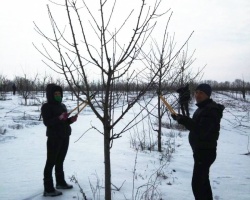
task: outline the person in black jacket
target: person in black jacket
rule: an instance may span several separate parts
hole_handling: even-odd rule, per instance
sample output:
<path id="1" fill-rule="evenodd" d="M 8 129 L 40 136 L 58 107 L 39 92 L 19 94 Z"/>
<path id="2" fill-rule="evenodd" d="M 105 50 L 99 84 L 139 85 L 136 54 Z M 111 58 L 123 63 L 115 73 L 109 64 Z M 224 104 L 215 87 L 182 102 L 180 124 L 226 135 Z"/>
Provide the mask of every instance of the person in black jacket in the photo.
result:
<path id="1" fill-rule="evenodd" d="M 189 142 L 193 151 L 194 163 L 193 175 L 192 180 L 192 188 L 195 200 L 212 200 L 213 198 L 212 192 L 209 179 L 209 171 L 210 167 L 216 159 L 216 155 L 217 141 L 219 137 L 220 126 L 220 122 L 223 115 L 224 106 L 219 104 L 215 102 L 210 98 L 212 90 L 209 84 L 201 84 L 196 87 L 195 93 L 195 97 L 197 104 L 197 109 L 194 113 L 192 119 L 186 116 L 180 115 L 172 115 L 172 118 L 178 122 L 178 123 L 183 125 L 190 131 L 189 136 Z"/>
<path id="2" fill-rule="evenodd" d="M 13 95 L 15 95 L 17 88 L 15 84 L 15 83 L 12 85 Z"/>
<path id="3" fill-rule="evenodd" d="M 57 196 L 63 193 L 54 188 L 52 172 L 55 165 L 56 189 L 70 189 L 74 187 L 66 183 L 64 176 L 63 163 L 67 153 L 69 144 L 69 138 L 71 134 L 71 129 L 70 125 L 77 120 L 77 115 L 68 118 L 67 110 L 66 106 L 62 103 L 63 93 L 62 89 L 60 86 L 53 84 L 48 84 L 46 90 L 47 102 L 42 106 L 41 111 L 42 116 L 44 125 L 47 127 L 46 133 L 47 139 L 47 158 L 44 170 L 44 196 Z"/>
<path id="4" fill-rule="evenodd" d="M 185 87 L 181 87 L 176 90 L 176 91 L 179 95 L 179 97 L 178 102 L 179 102 L 182 113 L 182 115 L 190 117 L 189 116 L 189 109 L 190 93 L 189 87 L 188 83 Z"/>

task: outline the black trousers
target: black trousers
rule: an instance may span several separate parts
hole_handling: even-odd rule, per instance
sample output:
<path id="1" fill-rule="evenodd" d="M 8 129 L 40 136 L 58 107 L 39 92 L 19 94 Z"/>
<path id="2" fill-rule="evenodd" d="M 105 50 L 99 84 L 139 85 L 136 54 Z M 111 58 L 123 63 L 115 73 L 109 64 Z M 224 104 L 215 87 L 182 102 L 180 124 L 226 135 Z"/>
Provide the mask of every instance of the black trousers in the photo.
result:
<path id="1" fill-rule="evenodd" d="M 63 164 L 68 150 L 69 142 L 69 136 L 65 137 L 48 137 L 47 142 L 47 157 L 46 164 L 44 170 L 44 180 L 53 180 L 52 177 L 52 173 L 54 165 L 55 167 L 55 174 L 63 174 Z"/>
<path id="2" fill-rule="evenodd" d="M 194 153 L 194 165 L 192 181 L 192 188 L 195 199 L 196 200 L 212 200 L 213 198 L 212 191 L 209 178 L 209 170 L 216 158 L 216 149 L 211 149 L 213 150 L 199 150 L 195 152 Z"/>
<path id="3" fill-rule="evenodd" d="M 188 116 L 189 118 L 189 102 L 187 101 L 183 102 L 182 103 L 181 101 L 180 106 L 182 113 L 183 116 Z"/>

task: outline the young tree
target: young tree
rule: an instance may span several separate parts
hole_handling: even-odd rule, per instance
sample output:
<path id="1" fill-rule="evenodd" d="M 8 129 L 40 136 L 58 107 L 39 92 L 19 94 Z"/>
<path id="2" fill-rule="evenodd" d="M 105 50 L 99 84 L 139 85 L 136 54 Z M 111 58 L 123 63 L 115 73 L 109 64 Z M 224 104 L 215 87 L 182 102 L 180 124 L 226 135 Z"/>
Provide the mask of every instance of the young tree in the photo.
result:
<path id="1" fill-rule="evenodd" d="M 243 100 L 246 100 L 246 84 L 243 78 L 243 80 L 239 79 L 236 79 L 233 83 L 233 84 L 235 87 L 235 91 L 238 92 L 238 91 L 242 93 L 242 96 Z"/>
<path id="2" fill-rule="evenodd" d="M 28 79 L 26 74 L 24 74 L 24 77 L 17 77 L 15 78 L 15 82 L 17 86 L 18 90 L 18 93 L 23 97 L 25 102 L 24 105 L 27 106 L 27 103 L 28 97 L 29 99 L 34 92 L 35 90 L 35 84 L 37 77 L 37 75 L 35 76 L 33 80 Z"/>
<path id="3" fill-rule="evenodd" d="M 43 98 L 45 95 L 45 89 L 49 79 L 50 79 L 50 76 L 49 75 L 45 73 L 42 77 L 38 79 L 38 86 L 37 84 L 38 90 L 42 92 Z"/>
<path id="4" fill-rule="evenodd" d="M 128 112 L 140 99 L 157 78 L 158 71 L 156 70 L 149 80 L 144 82 L 144 87 L 134 96 L 123 101 L 122 110 L 119 116 L 114 116 L 114 111 L 119 105 L 122 95 L 114 95 L 114 90 L 117 82 L 126 80 L 129 74 L 129 81 L 133 82 L 136 76 L 142 83 L 144 79 L 140 78 L 140 70 L 143 71 L 139 56 L 143 49 L 156 24 L 156 19 L 163 15 L 156 13 L 161 4 L 161 0 L 156 0 L 153 4 L 144 0 L 140 1 L 140 5 L 133 1 L 136 6 L 124 17 L 120 11 L 114 9 L 120 6 L 123 8 L 127 1 L 123 1 L 122 5 L 118 4 L 116 0 L 112 1 L 108 0 L 99 0 L 99 5 L 96 5 L 97 1 L 88 4 L 83 0 L 82 2 L 65 0 L 63 5 L 68 19 L 69 27 L 61 31 L 57 22 L 53 16 L 49 6 L 48 7 L 48 13 L 52 28 L 53 36 L 47 36 L 35 23 L 36 31 L 46 39 L 53 49 L 49 49 L 43 45 L 43 51 L 36 47 L 49 62 L 43 62 L 48 66 L 64 76 L 69 86 L 74 93 L 76 97 L 80 98 L 78 91 L 79 87 L 85 96 L 92 110 L 101 122 L 103 127 L 102 130 L 95 129 L 104 136 L 105 185 L 105 200 L 111 200 L 111 173 L 110 150 L 113 144 L 113 140 L 118 138 L 131 127 L 133 119 L 120 131 L 115 129 L 116 126 Z M 90 73 L 96 75 L 100 81 L 101 91 L 101 96 L 97 98 L 91 99 L 91 82 Z M 84 87 L 78 86 L 78 77 L 80 77 Z M 116 18 L 115 14 L 120 16 Z M 117 22 L 118 19 L 123 21 Z M 98 7 L 98 11 L 94 10 Z"/>
<path id="5" fill-rule="evenodd" d="M 190 68 L 194 61 L 193 57 L 194 53 L 190 56 L 188 54 L 188 42 L 194 32 L 192 32 L 182 46 L 178 49 L 176 48 L 175 35 L 171 36 L 168 31 L 169 23 L 171 19 L 172 13 L 171 13 L 168 19 L 163 35 L 161 43 L 159 43 L 154 38 L 150 53 L 144 54 L 147 61 L 147 65 L 152 74 L 156 74 L 157 79 L 154 83 L 154 87 L 155 91 L 159 91 L 164 95 L 168 94 L 169 96 L 173 91 L 167 91 L 167 85 L 171 87 L 180 81 L 183 85 L 183 82 L 187 83 L 196 78 L 201 72 L 200 70 L 194 73 L 191 72 Z M 162 119 L 167 110 L 165 108 L 161 101 L 160 97 L 158 95 L 157 108 L 157 115 L 155 116 L 157 120 L 157 128 L 154 130 L 157 132 L 158 142 L 158 151 L 161 152 L 162 150 L 162 138 L 161 140 L 162 132 Z M 186 47 L 186 50 L 183 49 Z"/>
<path id="6" fill-rule="evenodd" d="M 157 79 L 154 83 L 153 89 L 156 91 L 163 92 L 164 89 L 166 89 L 165 85 L 170 82 L 173 83 L 175 79 L 179 76 L 179 72 L 176 69 L 175 64 L 179 51 L 175 52 L 174 49 L 175 45 L 174 44 L 174 37 L 171 37 L 168 32 L 168 27 L 172 14 L 172 12 L 167 22 L 164 32 L 163 36 L 162 41 L 159 46 L 159 44 L 154 38 L 150 53 L 144 54 L 147 62 L 147 65 L 152 74 L 157 74 Z M 162 120 L 163 116 L 166 111 L 165 106 L 161 104 L 160 98 L 158 95 L 157 108 L 157 116 L 153 116 L 158 120 L 157 124 L 157 128 L 155 130 L 157 133 L 158 152 L 162 152 L 162 138 L 161 140 L 162 132 Z M 151 79 L 150 77 L 147 78 Z"/>
<path id="7" fill-rule="evenodd" d="M 7 93 L 10 89 L 11 91 L 11 81 L 6 78 L 6 76 L 2 75 L 0 75 L 0 100 L 6 100 L 6 91 Z"/>

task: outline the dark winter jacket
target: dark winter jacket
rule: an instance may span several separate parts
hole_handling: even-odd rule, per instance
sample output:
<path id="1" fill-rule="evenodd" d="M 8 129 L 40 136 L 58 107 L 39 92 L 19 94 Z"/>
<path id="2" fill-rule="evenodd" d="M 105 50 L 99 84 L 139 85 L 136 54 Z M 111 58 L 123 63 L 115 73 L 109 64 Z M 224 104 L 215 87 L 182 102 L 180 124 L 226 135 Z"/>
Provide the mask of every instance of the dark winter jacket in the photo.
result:
<path id="1" fill-rule="evenodd" d="M 189 131 L 190 129 L 189 137 L 189 141 L 193 151 L 199 150 L 210 149 L 216 149 L 217 145 L 217 141 L 219 137 L 220 126 L 220 122 L 223 115 L 224 106 L 220 104 L 218 104 L 211 99 L 207 99 L 207 100 L 197 104 L 198 108 L 193 115 L 192 119 L 187 117 L 181 122 Z"/>
<path id="2" fill-rule="evenodd" d="M 42 116 L 44 125 L 47 127 L 46 134 L 48 136 L 58 137 L 62 137 L 69 136 L 71 133 L 71 128 L 70 126 L 71 122 L 69 119 L 65 121 L 60 120 L 59 117 L 63 112 L 67 112 L 66 106 L 62 103 L 61 102 L 57 102 L 54 98 L 54 92 L 56 91 L 60 91 L 63 98 L 63 93 L 61 87 L 54 84 L 49 84 L 46 89 L 46 92 L 47 102 L 42 106 L 41 111 Z"/>
<path id="3" fill-rule="evenodd" d="M 184 86 L 186 87 L 182 87 L 176 90 L 177 93 L 179 93 L 179 103 L 181 103 L 188 102 L 190 99 L 190 91 L 188 87 L 189 86 Z"/>

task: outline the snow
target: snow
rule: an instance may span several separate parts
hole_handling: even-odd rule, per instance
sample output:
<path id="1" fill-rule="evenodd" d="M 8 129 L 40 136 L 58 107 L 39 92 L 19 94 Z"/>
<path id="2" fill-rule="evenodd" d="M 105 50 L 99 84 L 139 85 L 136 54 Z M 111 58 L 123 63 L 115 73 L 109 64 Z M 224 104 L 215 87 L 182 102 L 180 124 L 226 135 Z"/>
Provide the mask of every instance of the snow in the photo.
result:
<path id="1" fill-rule="evenodd" d="M 1 101 L 0 108 L 0 175 L 1 179 L 0 188 L 0 200 L 25 200 L 32 199 L 36 200 L 49 199 L 65 200 L 72 199 L 83 199 L 77 185 L 71 182 L 75 187 L 71 190 L 64 190 L 62 196 L 54 197 L 43 197 L 43 170 L 46 158 L 46 144 L 45 127 L 42 121 L 38 121 L 40 113 L 40 104 L 34 105 L 34 100 L 29 100 L 30 104 L 25 107 L 20 96 L 7 93 L 7 100 Z M 132 129 L 123 134 L 121 138 L 115 140 L 111 149 L 112 175 L 112 183 L 121 190 L 112 192 L 113 200 L 134 199 L 139 199 L 140 193 L 145 192 L 147 187 L 154 182 L 156 195 L 151 199 L 158 199 L 157 194 L 164 200 L 189 200 L 194 199 L 191 187 L 191 183 L 193 163 L 192 153 L 187 139 L 188 135 L 187 131 L 164 129 L 163 146 L 166 152 L 168 147 L 172 148 L 171 158 L 167 157 L 162 159 L 162 155 L 156 151 L 137 151 L 133 148 L 132 141 L 135 133 L 140 134 L 136 129 Z M 249 152 L 250 123 L 249 108 L 249 103 L 240 101 L 221 94 L 214 93 L 212 98 L 226 106 L 221 124 L 221 130 L 218 145 L 217 158 L 210 171 L 210 180 L 215 200 L 227 200 L 231 199 L 244 200 L 250 199 L 250 156 L 245 154 Z M 79 116 L 77 122 L 72 125 L 72 132 L 69 149 L 64 166 L 67 182 L 71 183 L 69 177 L 75 176 L 86 195 L 88 199 L 104 199 L 104 169 L 103 136 L 94 129 L 87 131 L 92 125 L 102 131 L 102 126 L 88 106 Z M 139 105 L 135 105 L 125 118 L 118 128 L 123 128 L 127 120 L 131 119 L 140 109 Z M 71 101 L 70 97 L 63 99 L 69 110 L 75 107 L 77 101 Z M 148 123 L 140 124 L 139 130 L 143 127 L 149 133 Z M 194 101 L 191 106 L 192 113 L 196 108 Z M 157 173 L 159 178 L 154 178 Z"/>

